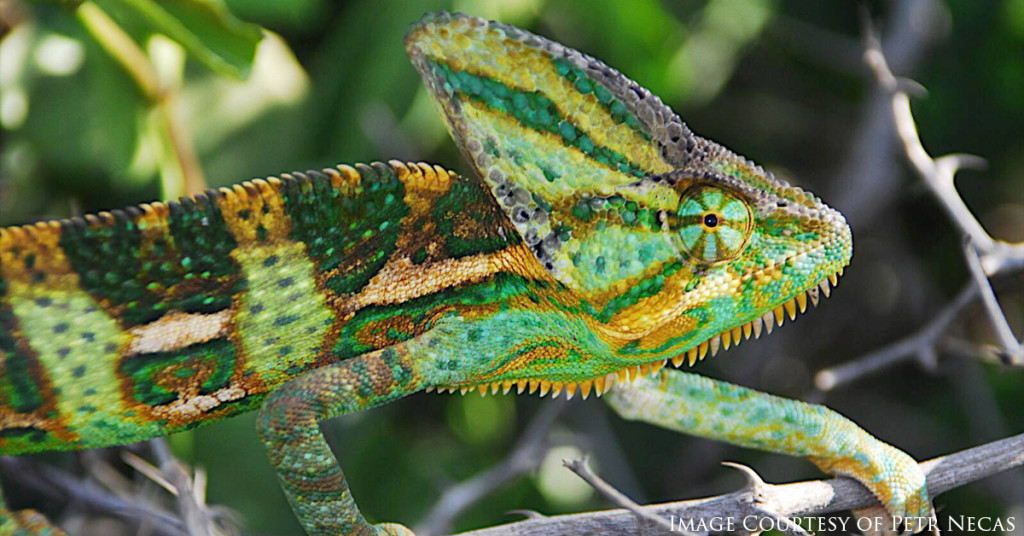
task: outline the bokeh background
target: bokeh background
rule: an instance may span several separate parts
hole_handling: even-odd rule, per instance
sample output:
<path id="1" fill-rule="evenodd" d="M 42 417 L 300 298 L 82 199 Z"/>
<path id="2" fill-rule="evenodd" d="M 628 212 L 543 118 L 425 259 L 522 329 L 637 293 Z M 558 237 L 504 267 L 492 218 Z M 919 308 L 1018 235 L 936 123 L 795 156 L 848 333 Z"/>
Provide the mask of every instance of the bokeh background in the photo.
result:
<path id="1" fill-rule="evenodd" d="M 969 279 L 957 230 L 905 163 L 892 134 L 886 102 L 863 65 L 858 4 L 812 0 L 549 1 L 539 0 L 292 0 L 158 1 L 187 31 L 155 23 L 131 9 L 148 1 L 101 0 L 95 3 L 137 46 L 168 98 L 157 100 L 109 52 L 118 42 L 70 5 L 0 0 L 0 225 L 32 222 L 179 195 L 196 186 L 197 170 L 210 187 L 288 171 L 375 160 L 425 160 L 468 172 L 402 49 L 405 29 L 427 11 L 458 10 L 521 26 L 602 59 L 662 97 L 697 132 L 752 158 L 775 173 L 822 196 L 848 216 L 855 233 L 855 257 L 837 291 L 815 311 L 756 343 L 745 344 L 698 365 L 697 372 L 773 393 L 825 403 L 920 459 L 936 456 L 1024 430 L 1024 372 L 1000 367 L 985 348 L 996 339 L 979 305 L 968 306 L 942 339 L 931 366 L 913 359 L 830 392 L 814 391 L 814 372 L 854 359 L 923 327 Z M 958 184 L 964 200 L 995 239 L 1024 241 L 1024 0 L 889 0 L 864 3 L 879 27 L 895 73 L 912 77 L 929 90 L 913 104 L 923 141 L 933 155 L 964 151 L 985 157 L 988 169 L 961 173 Z M 821 476 L 806 461 L 742 449 L 623 421 L 594 399 L 571 402 L 550 433 L 560 447 L 548 452 L 539 468 L 484 497 L 456 520 L 454 529 L 465 530 L 515 519 L 504 512 L 526 508 L 549 514 L 608 507 L 560 461 L 588 452 L 596 471 L 640 503 L 724 493 L 742 486 L 740 473 L 719 466 L 721 459 L 749 464 L 771 483 Z M 324 424 L 364 512 L 373 519 L 417 524 L 450 484 L 472 477 L 504 458 L 534 414 L 551 401 L 531 397 L 421 395 Z M 170 438 L 175 456 L 208 472 L 208 500 L 237 510 L 246 534 L 300 534 L 247 415 Z M 1018 528 L 1024 527 L 1024 471 L 1018 470 L 940 496 L 941 515 L 1016 516 Z M 16 506 L 33 506 L 60 520 L 83 515 L 65 500 L 17 485 L 6 474 L 5 495 Z M 1024 277 L 1018 272 L 993 282 L 1016 334 L 1024 333 Z M 65 453 L 32 458 L 83 476 L 81 458 Z M 83 529 L 136 533 L 132 524 L 85 524 Z M 124 477 L 143 479 L 120 465 Z"/>

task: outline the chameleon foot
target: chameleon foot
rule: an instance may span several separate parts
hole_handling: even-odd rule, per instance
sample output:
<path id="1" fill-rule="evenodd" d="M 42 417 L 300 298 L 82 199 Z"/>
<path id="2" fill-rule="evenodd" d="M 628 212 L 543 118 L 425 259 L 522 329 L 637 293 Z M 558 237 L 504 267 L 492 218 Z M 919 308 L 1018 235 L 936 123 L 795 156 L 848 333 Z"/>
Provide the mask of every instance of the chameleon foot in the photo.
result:
<path id="1" fill-rule="evenodd" d="M 903 528 L 915 533 L 920 532 L 934 525 L 934 512 L 929 498 L 925 476 L 914 459 L 903 451 L 872 438 L 873 445 L 866 449 L 862 447 L 859 455 L 828 459 L 810 457 L 811 461 L 827 472 L 855 479 L 867 488 L 880 501 L 891 518 L 884 523 L 882 533 L 886 533 Z"/>

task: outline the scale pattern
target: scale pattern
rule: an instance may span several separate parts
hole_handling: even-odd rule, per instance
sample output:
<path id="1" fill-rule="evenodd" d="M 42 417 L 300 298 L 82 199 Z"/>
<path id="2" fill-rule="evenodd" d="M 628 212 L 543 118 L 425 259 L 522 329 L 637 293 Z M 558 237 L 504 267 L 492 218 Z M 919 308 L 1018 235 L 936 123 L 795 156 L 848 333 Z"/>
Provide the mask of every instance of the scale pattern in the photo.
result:
<path id="1" fill-rule="evenodd" d="M 789 401 L 673 369 L 772 330 L 830 293 L 853 253 L 850 229 L 840 213 L 719 145 L 694 135 L 660 99 L 596 59 L 513 27 L 458 14 L 430 14 L 410 29 L 405 45 L 476 177 L 462 177 L 430 164 L 374 163 L 255 180 L 183 200 L 0 230 L 0 455 L 91 448 L 140 441 L 259 409 L 258 431 L 290 503 L 309 535 L 410 535 L 400 524 L 370 524 L 359 511 L 340 466 L 319 430 L 320 421 L 426 391 L 603 395 L 621 415 L 684 432 L 808 458 L 826 471 L 856 477 L 895 515 L 925 517 L 932 514 L 923 476 L 910 456 L 881 442 L 828 408 Z M 0 531 L 43 532 L 38 515 L 10 512 L 0 502 Z"/>

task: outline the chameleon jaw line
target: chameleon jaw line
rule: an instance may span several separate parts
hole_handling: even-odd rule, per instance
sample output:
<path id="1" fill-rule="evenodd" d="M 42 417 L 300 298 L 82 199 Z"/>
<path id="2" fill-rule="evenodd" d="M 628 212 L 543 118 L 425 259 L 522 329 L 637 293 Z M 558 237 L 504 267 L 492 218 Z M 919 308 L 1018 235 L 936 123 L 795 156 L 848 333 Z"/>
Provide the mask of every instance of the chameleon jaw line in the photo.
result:
<path id="1" fill-rule="evenodd" d="M 759 339 L 763 333 L 771 334 L 776 326 L 782 326 L 787 316 L 792 321 L 808 310 L 808 303 L 816 307 L 822 299 L 830 297 L 832 287 L 838 286 L 838 280 L 843 274 L 844 269 L 840 268 L 837 272 L 824 277 L 811 287 L 802 291 L 795 296 L 752 320 L 723 331 L 697 344 L 673 357 L 625 367 L 595 379 L 578 382 L 565 382 L 534 379 L 526 379 L 495 381 L 469 386 L 441 387 L 426 387 L 425 392 L 449 393 L 453 394 L 457 392 L 463 395 L 475 391 L 484 396 L 497 393 L 508 394 L 514 387 L 517 394 L 529 393 L 556 398 L 564 391 L 567 400 L 573 398 L 578 391 L 584 400 L 592 393 L 599 397 L 609 390 L 618 382 L 631 383 L 640 378 L 655 375 L 665 367 L 671 365 L 677 369 L 685 365 L 693 366 L 709 355 L 713 356 L 752 337 Z"/>

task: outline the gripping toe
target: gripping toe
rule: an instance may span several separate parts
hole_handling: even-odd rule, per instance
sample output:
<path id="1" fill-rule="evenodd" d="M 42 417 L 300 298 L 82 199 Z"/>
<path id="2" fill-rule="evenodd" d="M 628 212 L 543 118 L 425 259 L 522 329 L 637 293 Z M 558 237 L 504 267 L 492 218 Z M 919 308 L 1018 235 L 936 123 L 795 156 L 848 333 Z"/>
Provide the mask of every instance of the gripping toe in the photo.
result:
<path id="1" fill-rule="evenodd" d="M 869 489 L 884 507 L 890 517 L 873 524 L 882 527 L 881 534 L 908 532 L 917 533 L 934 526 L 935 514 L 928 494 L 926 478 L 916 461 L 906 453 L 887 444 L 875 441 L 874 445 L 852 456 L 825 459 L 811 458 L 813 462 L 827 472 L 855 479 Z"/>

